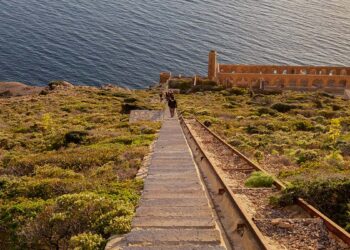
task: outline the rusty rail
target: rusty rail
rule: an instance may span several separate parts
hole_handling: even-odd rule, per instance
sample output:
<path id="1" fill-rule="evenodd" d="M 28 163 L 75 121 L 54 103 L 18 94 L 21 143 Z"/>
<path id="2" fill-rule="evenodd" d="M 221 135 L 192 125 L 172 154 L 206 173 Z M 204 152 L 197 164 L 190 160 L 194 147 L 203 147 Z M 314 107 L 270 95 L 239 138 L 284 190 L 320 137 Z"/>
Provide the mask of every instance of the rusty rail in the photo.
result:
<path id="1" fill-rule="evenodd" d="M 325 224 L 328 230 L 343 241 L 350 246 L 350 234 L 325 215 L 310 204 L 302 198 L 298 198 L 296 203 L 313 217 L 317 217 L 321 219 Z M 207 131 L 211 134 L 222 143 L 236 154 L 246 161 L 250 166 L 259 171 L 267 173 L 267 172 L 255 163 L 250 160 L 250 159 L 240 152 L 235 148 L 227 143 L 214 132 L 212 131 L 197 119 L 195 120 Z M 284 184 L 274 177 L 274 185 L 281 190 L 286 188 Z M 183 118 L 182 119 L 184 122 Z"/>
<path id="2" fill-rule="evenodd" d="M 235 209 L 241 217 L 254 237 L 255 242 L 258 244 L 259 249 L 267 250 L 270 249 L 269 246 L 261 232 L 253 221 L 250 217 L 244 210 L 240 204 L 240 202 L 235 198 L 233 193 L 229 187 L 221 177 L 218 171 L 209 158 L 200 146 L 197 140 L 192 134 L 188 126 L 184 120 L 182 116 L 180 116 L 180 122 L 183 128 L 186 137 L 194 142 L 196 147 L 195 151 L 199 151 L 201 156 L 200 161 L 204 160 L 207 162 L 215 176 L 216 180 L 220 183 L 220 188 L 218 188 L 217 193 L 218 195 L 222 195 L 226 194 L 231 204 Z"/>

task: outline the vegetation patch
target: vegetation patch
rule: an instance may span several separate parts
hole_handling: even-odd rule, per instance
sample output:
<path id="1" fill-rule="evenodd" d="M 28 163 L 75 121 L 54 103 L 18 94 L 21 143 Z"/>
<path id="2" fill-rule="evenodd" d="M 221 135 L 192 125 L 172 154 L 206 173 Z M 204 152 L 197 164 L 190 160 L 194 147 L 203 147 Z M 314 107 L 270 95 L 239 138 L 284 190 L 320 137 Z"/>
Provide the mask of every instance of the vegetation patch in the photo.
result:
<path id="1" fill-rule="evenodd" d="M 270 187 L 273 185 L 274 181 L 272 177 L 266 173 L 259 171 L 255 171 L 257 172 L 253 172 L 245 182 L 245 186 L 250 187 L 255 187 L 253 188 L 262 187 Z"/>
<path id="2" fill-rule="evenodd" d="M 104 249 L 107 239 L 114 234 L 122 234 L 130 231 L 132 218 L 144 183 L 134 178 L 160 126 L 159 122 L 143 122 L 128 124 L 129 114 L 122 114 L 123 105 L 135 105 L 139 108 L 150 109 L 161 109 L 158 93 L 150 91 L 131 91 L 118 88 L 100 89 L 85 87 L 73 87 L 61 82 L 54 82 L 50 85 L 53 90 L 47 95 L 38 95 L 0 99 L 0 248 L 5 249 Z"/>
<path id="3" fill-rule="evenodd" d="M 306 188 L 313 180 L 335 182 L 340 179 L 350 179 L 350 108 L 349 101 L 327 93 L 284 91 L 280 94 L 268 95 L 263 92 L 251 95 L 247 94 L 238 95 L 230 94 L 230 88 L 218 92 L 208 91 L 197 93 L 191 93 L 177 96 L 179 107 L 185 117 L 195 117 L 202 122 L 211 121 L 210 129 L 251 159 L 255 159 L 265 170 L 278 178 L 286 184 L 298 182 L 304 183 Z M 344 200 L 339 200 L 341 206 L 346 207 L 348 203 Z M 344 217 L 349 215 L 344 209 L 339 211 Z M 331 217 L 329 210 L 324 210 L 325 214 Z M 318 202 L 314 204 L 318 208 Z M 332 198 L 329 202 L 333 202 Z"/>
<path id="4" fill-rule="evenodd" d="M 279 205 L 284 206 L 294 204 L 297 198 L 304 198 L 313 205 L 317 207 L 320 211 L 326 214 L 333 220 L 350 232 L 350 199 L 349 195 L 350 191 L 350 179 L 339 179 L 337 180 L 327 180 L 307 182 L 296 182 L 288 187 L 287 188 L 280 197 L 276 198 Z"/>

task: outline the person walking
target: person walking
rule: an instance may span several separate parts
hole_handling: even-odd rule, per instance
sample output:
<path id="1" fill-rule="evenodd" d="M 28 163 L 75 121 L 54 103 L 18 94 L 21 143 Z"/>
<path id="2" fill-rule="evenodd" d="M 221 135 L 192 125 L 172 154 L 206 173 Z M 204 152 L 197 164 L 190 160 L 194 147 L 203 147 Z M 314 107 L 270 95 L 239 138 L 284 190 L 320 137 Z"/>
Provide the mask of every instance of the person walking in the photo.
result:
<path id="1" fill-rule="evenodd" d="M 168 105 L 170 112 L 171 117 L 174 117 L 175 111 L 175 110 L 177 107 L 177 103 L 174 97 L 175 96 L 170 96 L 169 100 L 168 101 Z"/>

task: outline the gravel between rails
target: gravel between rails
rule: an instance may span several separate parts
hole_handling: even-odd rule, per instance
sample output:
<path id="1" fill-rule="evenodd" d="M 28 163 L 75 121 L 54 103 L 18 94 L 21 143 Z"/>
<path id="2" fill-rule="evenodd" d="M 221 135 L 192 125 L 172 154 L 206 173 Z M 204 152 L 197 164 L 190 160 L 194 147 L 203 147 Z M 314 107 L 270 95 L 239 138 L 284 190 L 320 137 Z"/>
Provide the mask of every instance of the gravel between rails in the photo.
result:
<path id="1" fill-rule="evenodd" d="M 322 220 L 311 218 L 306 212 L 296 205 L 282 208 L 271 205 L 269 201 L 271 196 L 279 195 L 280 191 L 276 187 L 268 188 L 249 188 L 245 187 L 244 183 L 246 179 L 254 169 L 245 161 L 228 147 L 211 134 L 197 122 L 194 120 L 187 120 L 186 122 L 199 143 L 201 147 L 214 165 L 218 169 L 220 174 L 227 183 L 236 197 L 242 202 L 247 213 L 251 215 L 256 224 L 268 241 L 273 243 L 277 249 L 299 250 L 304 249 L 308 250 L 315 249 L 337 249 L 341 250 L 350 249 L 345 245 L 330 236 Z"/>

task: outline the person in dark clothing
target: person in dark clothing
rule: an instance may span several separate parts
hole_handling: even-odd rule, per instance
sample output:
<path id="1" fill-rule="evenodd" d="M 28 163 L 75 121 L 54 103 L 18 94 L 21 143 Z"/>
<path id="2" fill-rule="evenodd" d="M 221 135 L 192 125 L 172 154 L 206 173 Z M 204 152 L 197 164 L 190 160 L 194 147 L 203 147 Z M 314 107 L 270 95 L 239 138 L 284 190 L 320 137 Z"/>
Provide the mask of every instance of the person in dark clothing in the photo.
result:
<path id="1" fill-rule="evenodd" d="M 166 101 L 169 102 L 170 98 L 170 96 L 169 92 L 166 92 L 165 97 Z"/>
<path id="2" fill-rule="evenodd" d="M 169 98 L 168 104 L 169 108 L 171 117 L 174 117 L 175 111 L 175 110 L 177 107 L 177 103 L 173 96 Z"/>

